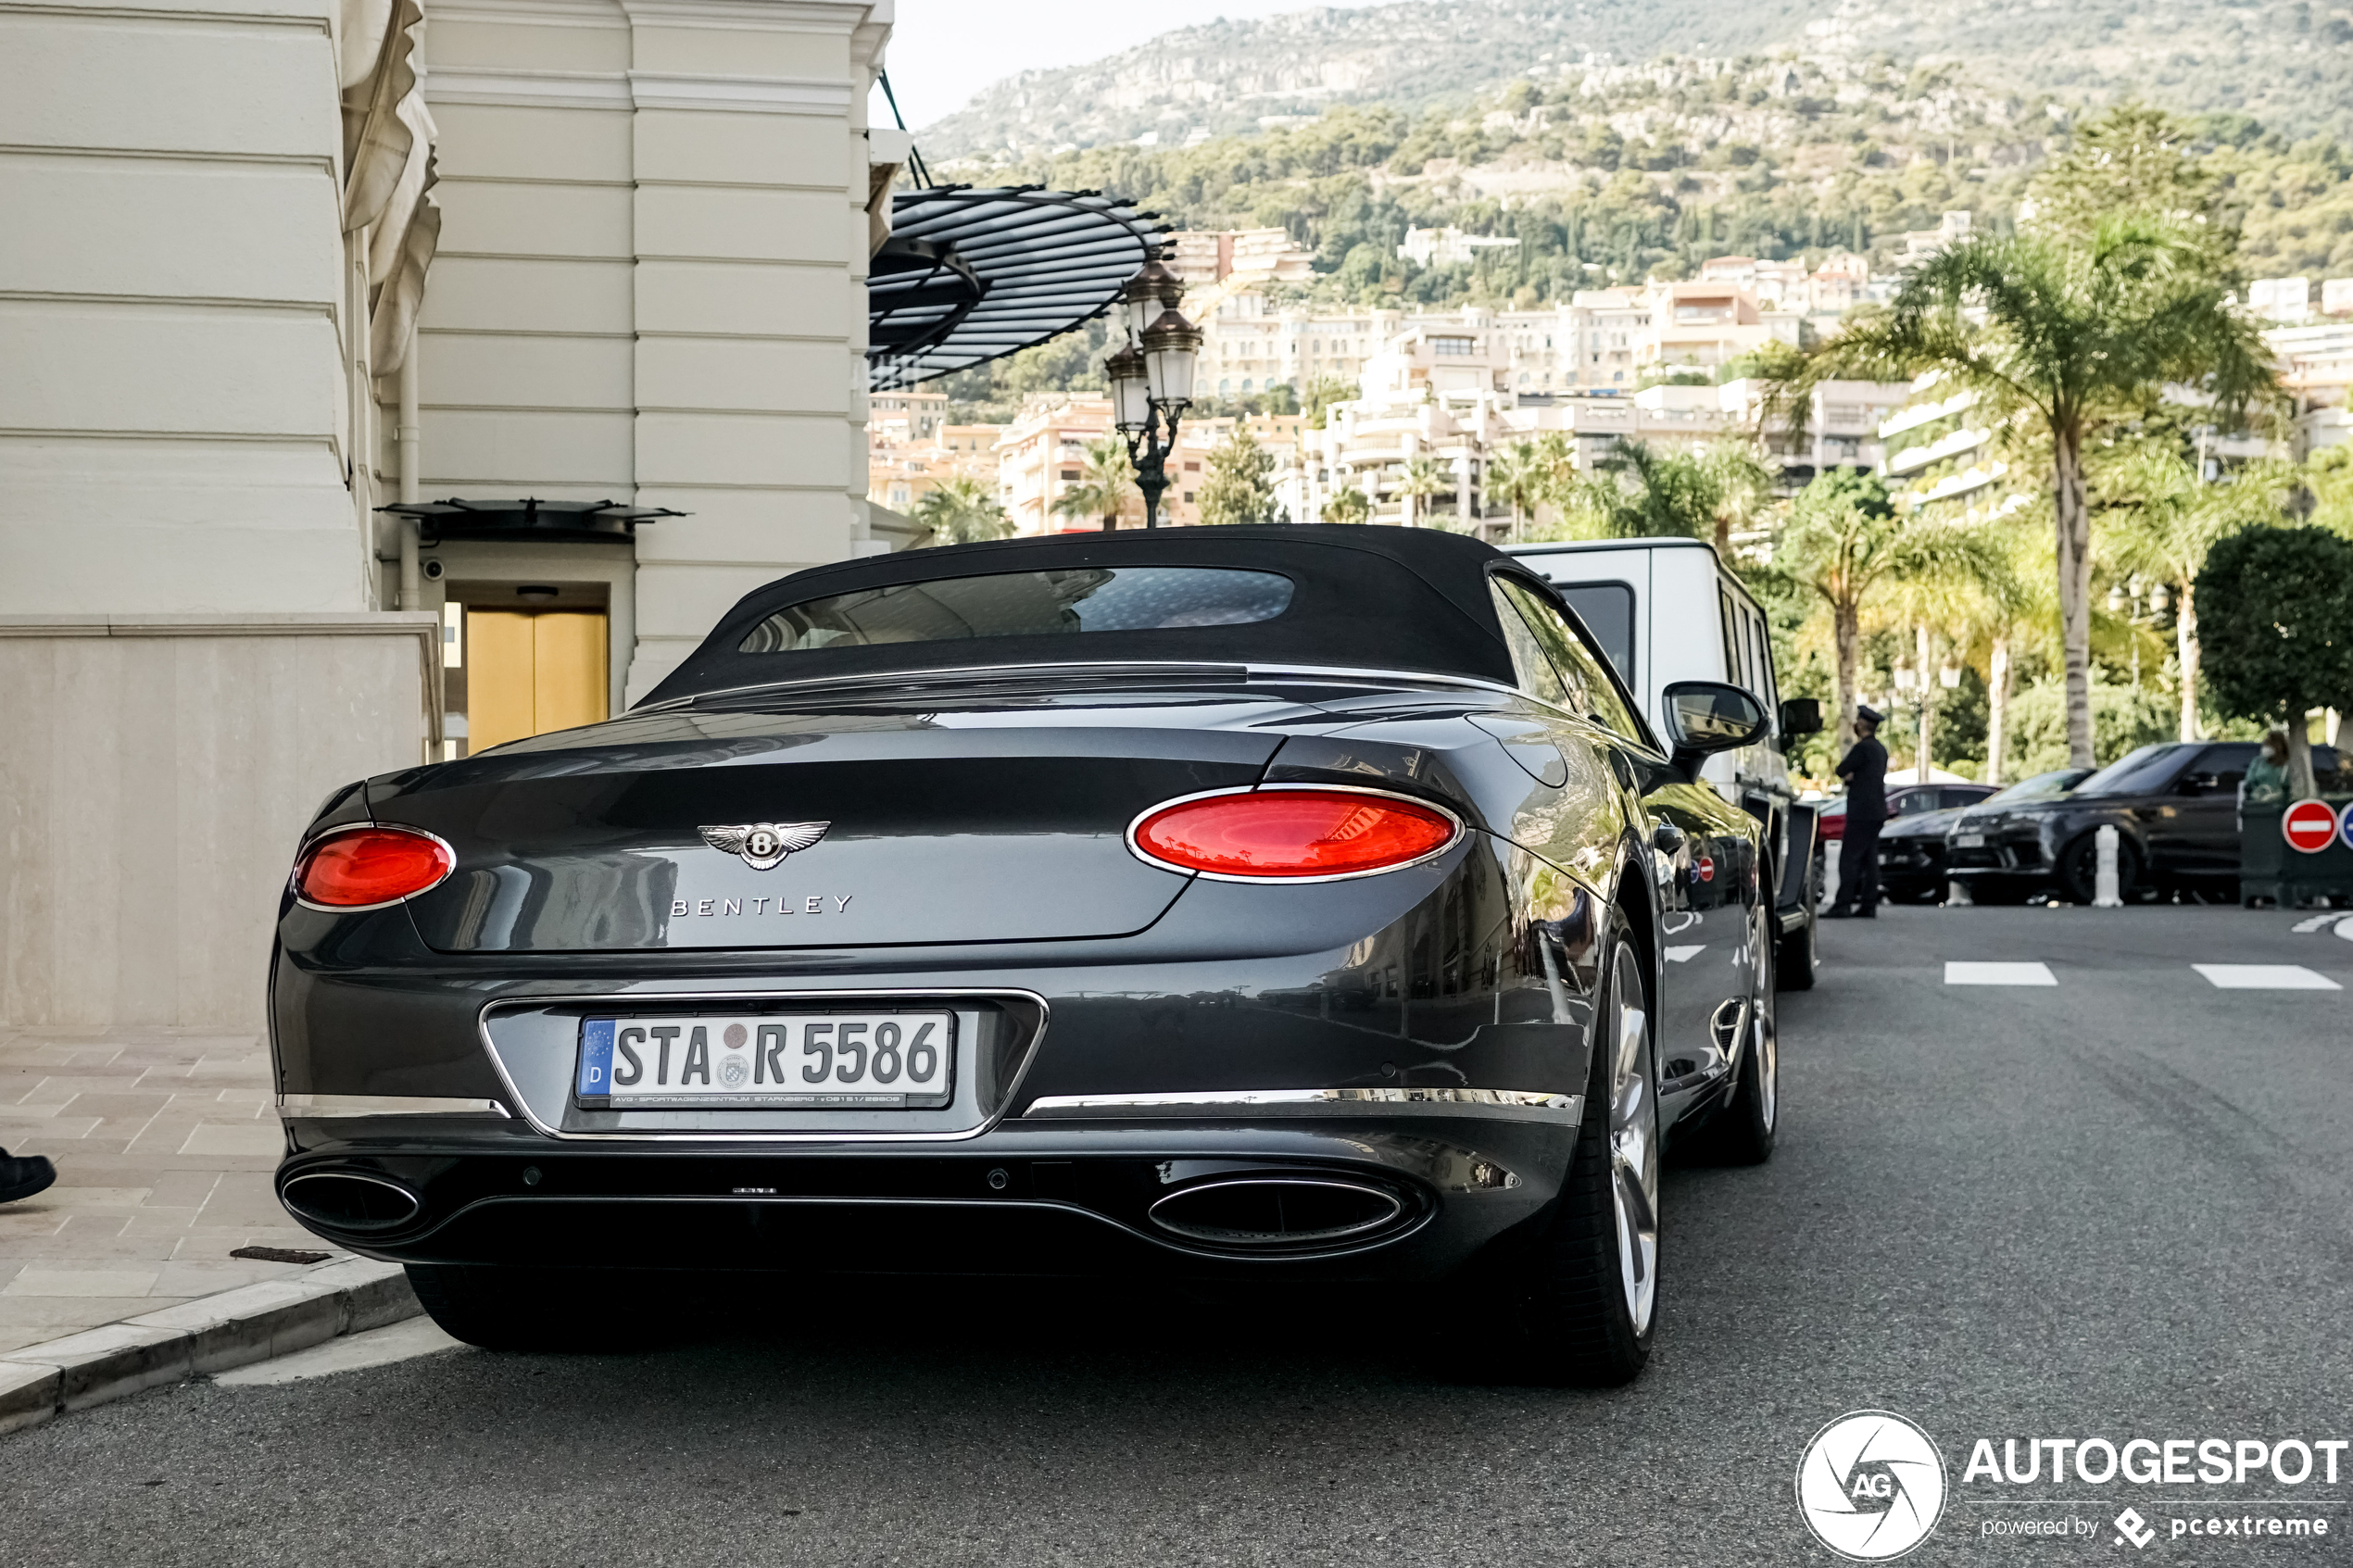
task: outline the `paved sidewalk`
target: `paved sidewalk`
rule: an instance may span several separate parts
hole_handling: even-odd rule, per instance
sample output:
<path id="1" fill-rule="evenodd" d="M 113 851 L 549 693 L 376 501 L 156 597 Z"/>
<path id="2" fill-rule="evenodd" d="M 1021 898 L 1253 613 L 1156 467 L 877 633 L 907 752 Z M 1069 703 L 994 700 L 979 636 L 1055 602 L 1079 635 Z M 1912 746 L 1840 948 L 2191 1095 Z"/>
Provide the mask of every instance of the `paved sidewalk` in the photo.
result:
<path id="1" fill-rule="evenodd" d="M 145 1030 L 87 1034 L 0 1028 L 0 1148 L 50 1157 L 58 1169 L 58 1185 L 34 1198 L 0 1206 L 0 1354 L 252 1283 L 304 1273 L 307 1266 L 233 1260 L 232 1249 L 255 1245 L 304 1248 L 348 1257 L 298 1227 L 279 1207 L 269 1182 L 283 1146 L 272 1100 L 267 1048 L 261 1037 Z"/>

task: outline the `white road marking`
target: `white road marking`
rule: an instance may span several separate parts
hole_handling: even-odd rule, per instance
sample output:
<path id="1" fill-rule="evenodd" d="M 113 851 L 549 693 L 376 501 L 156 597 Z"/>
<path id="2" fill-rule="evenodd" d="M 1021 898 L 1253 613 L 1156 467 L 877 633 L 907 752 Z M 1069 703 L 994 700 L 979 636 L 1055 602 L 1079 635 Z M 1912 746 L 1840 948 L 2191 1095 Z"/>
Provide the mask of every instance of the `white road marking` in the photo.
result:
<path id="1" fill-rule="evenodd" d="M 2047 965 L 2040 961 L 2020 962 L 1948 961 L 1945 966 L 1945 983 L 1949 985 L 2056 986 L 2057 983 Z"/>
<path id="2" fill-rule="evenodd" d="M 2336 991 L 2343 988 L 2336 983 L 2301 965 L 2223 964 L 2193 964 L 2194 968 L 2217 988 L 2263 990 L 2317 990 Z"/>
<path id="3" fill-rule="evenodd" d="M 2339 937 L 2353 942 L 2353 914 L 2339 918 L 2334 926 L 2334 934 Z"/>
<path id="4" fill-rule="evenodd" d="M 1686 962 L 1705 949 L 1706 944 L 1669 946 L 1664 948 L 1664 956 L 1667 961 L 1677 963 Z"/>
<path id="5" fill-rule="evenodd" d="M 430 1317 L 421 1315 L 385 1327 L 336 1338 L 297 1352 L 221 1373 L 213 1381 L 234 1386 L 280 1385 L 468 1348 L 441 1330 Z"/>
<path id="6" fill-rule="evenodd" d="M 2291 929 L 2297 934 L 2309 934 L 2349 917 L 2340 917 L 2333 912 L 2310 917 L 2296 922 Z"/>

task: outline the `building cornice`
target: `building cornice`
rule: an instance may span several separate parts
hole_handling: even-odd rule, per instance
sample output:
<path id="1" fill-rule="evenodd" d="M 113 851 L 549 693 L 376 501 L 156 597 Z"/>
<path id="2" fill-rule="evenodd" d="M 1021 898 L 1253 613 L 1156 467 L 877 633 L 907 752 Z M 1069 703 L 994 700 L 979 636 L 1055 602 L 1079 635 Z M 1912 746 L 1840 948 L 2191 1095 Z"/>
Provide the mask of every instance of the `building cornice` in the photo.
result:
<path id="1" fill-rule="evenodd" d="M 888 8 L 871 0 L 618 0 L 635 24 L 668 27 L 824 33 L 848 36 L 881 19 L 887 23 Z"/>
<path id="2" fill-rule="evenodd" d="M 490 70 L 446 67 L 422 73 L 427 103 L 613 111 L 641 108 L 842 117 L 851 110 L 854 94 L 848 82 L 808 78 L 751 77 L 654 71 L 600 72 Z"/>
<path id="3" fill-rule="evenodd" d="M 830 116 L 848 115 L 854 100 L 850 84 L 841 80 L 763 78 L 633 71 L 628 75 L 635 103 L 638 107 Z"/>

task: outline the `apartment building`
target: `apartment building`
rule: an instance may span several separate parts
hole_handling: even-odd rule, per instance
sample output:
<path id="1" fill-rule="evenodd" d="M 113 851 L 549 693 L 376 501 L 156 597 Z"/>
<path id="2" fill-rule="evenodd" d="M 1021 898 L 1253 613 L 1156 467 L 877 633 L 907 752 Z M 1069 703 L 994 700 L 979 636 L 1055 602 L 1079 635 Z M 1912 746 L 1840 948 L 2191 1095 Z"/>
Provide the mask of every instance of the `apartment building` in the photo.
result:
<path id="1" fill-rule="evenodd" d="M 1006 427 L 991 424 L 965 425 L 937 424 L 926 440 L 891 441 L 887 430 L 879 430 L 870 446 L 867 497 L 899 517 L 906 517 L 925 495 L 952 478 L 980 480 L 993 493 L 999 483 L 998 443 Z"/>
<path id="2" fill-rule="evenodd" d="M 2293 400 L 2296 429 L 2294 454 L 2299 460 L 2315 449 L 2353 441 L 2353 408 L 2348 408 L 2348 392 L 2353 392 L 2353 322 L 2342 319 L 2273 329 L 2263 333 L 2275 355 L 2281 377 Z"/>
<path id="3" fill-rule="evenodd" d="M 1768 390 L 1761 382 L 1742 378 L 1714 389 L 1728 417 L 1738 425 L 1757 431 L 1769 465 L 1777 470 L 1784 484 L 1793 487 L 1836 468 L 1882 472 L 1889 455 L 1881 434 L 1882 425 L 1905 408 L 1913 390 L 1908 383 L 1827 382 L 1815 388 L 1799 419 L 1767 410 Z"/>
<path id="4" fill-rule="evenodd" d="M 907 389 L 892 389 L 871 392 L 868 400 L 870 439 L 877 443 L 915 444 L 932 442 L 946 420 L 949 399 L 945 394 Z"/>
<path id="5" fill-rule="evenodd" d="M 1768 319 L 1753 293 L 1733 283 L 1695 282 L 1654 285 L 1646 295 L 1651 322 L 1634 358 L 1638 370 L 1695 369 L 1713 371 L 1778 338 L 1792 347 L 1799 345 L 1801 313 L 1776 312 Z"/>
<path id="6" fill-rule="evenodd" d="M 1238 280 L 1245 284 L 1269 282 L 1298 282 L 1313 276 L 1313 254 L 1296 242 L 1287 230 L 1276 227 L 1242 231 L 1178 231 L 1170 235 L 1171 252 L 1164 263 L 1190 289 L 1202 289 Z"/>
<path id="7" fill-rule="evenodd" d="M 1399 257 L 1422 267 L 1473 264 L 1483 251 L 1515 249 L 1521 244 L 1517 238 L 1470 234 L 1450 225 L 1442 228 L 1409 228 L 1397 251 Z"/>
<path id="8" fill-rule="evenodd" d="M 994 460 L 1000 498 L 1019 534 L 1093 532 L 1102 525 L 1095 516 L 1058 516 L 1054 508 L 1085 476 L 1088 445 L 1114 433 L 1108 399 L 1055 396 L 1033 399 L 1012 425 L 1001 427 L 946 427 L 945 439 L 954 440 L 989 429 L 1000 434 L 990 454 L 970 453 L 967 461 Z M 1169 484 L 1161 500 L 1158 521 L 1164 526 L 1189 526 L 1200 522 L 1199 495 L 1207 479 L 1210 454 L 1228 438 L 1237 422 L 1247 422 L 1255 440 L 1283 464 L 1299 445 L 1305 420 L 1300 415 L 1254 415 L 1242 421 L 1231 416 L 1181 420 L 1177 445 L 1164 462 Z M 1145 517 L 1141 495 L 1130 493 L 1118 516 L 1119 528 L 1143 527 Z"/>

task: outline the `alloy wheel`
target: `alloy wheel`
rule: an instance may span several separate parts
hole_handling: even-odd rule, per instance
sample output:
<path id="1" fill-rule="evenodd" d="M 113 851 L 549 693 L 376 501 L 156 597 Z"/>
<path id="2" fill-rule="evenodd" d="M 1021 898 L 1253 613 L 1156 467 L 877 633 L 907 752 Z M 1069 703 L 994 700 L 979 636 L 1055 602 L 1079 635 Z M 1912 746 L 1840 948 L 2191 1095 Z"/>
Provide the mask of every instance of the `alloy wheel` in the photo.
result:
<path id="1" fill-rule="evenodd" d="M 1622 1286 L 1633 1331 L 1638 1336 L 1647 1332 L 1655 1304 L 1659 1242 L 1658 1206 L 1660 1166 L 1657 1093 L 1639 961 L 1630 945 L 1618 948 L 1611 984 L 1613 1048 L 1609 1131 L 1615 1221 Z"/>

